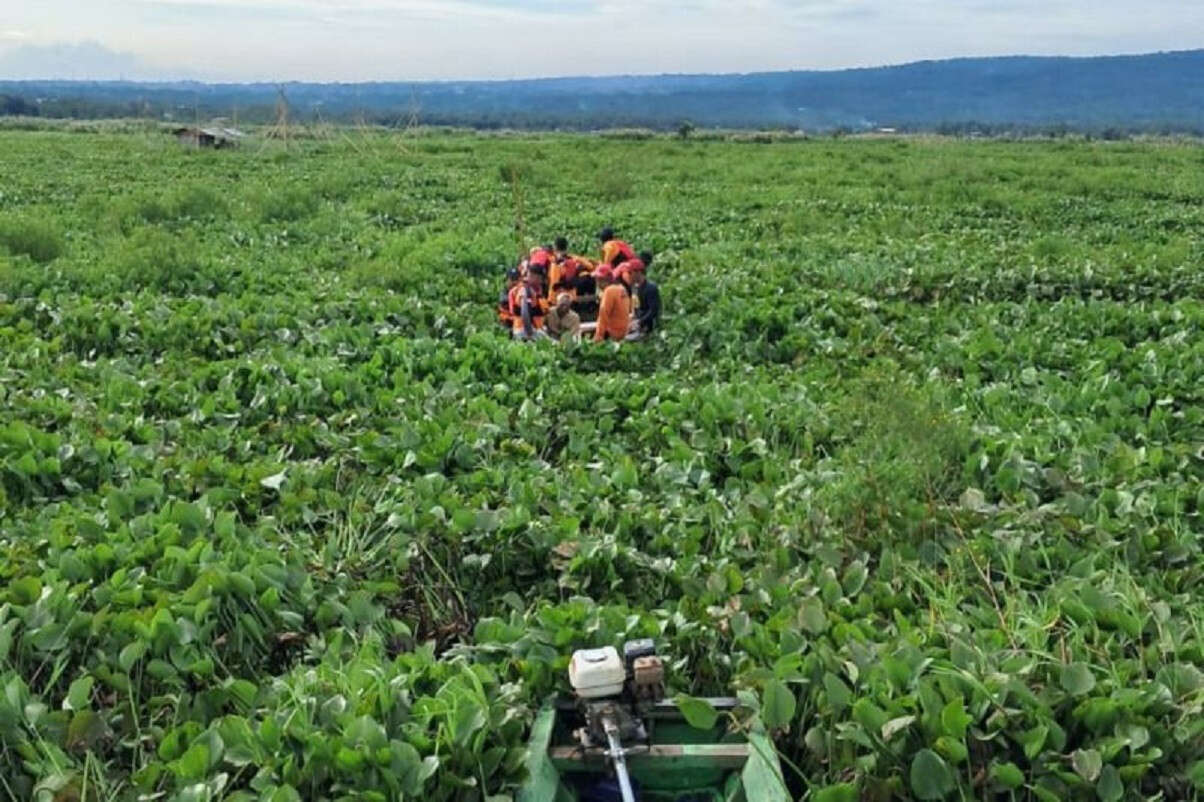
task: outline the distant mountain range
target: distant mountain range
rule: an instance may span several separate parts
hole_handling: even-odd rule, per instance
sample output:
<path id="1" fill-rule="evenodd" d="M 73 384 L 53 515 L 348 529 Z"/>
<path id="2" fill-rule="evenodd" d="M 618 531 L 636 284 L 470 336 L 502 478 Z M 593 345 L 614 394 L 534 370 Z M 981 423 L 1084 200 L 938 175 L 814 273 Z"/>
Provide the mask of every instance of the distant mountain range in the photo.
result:
<path id="1" fill-rule="evenodd" d="M 1023 130 L 1140 131 L 1204 133 L 1204 49 L 1156 54 L 1078 58 L 1034 57 L 969 58 L 840 71 L 800 71 L 729 75 L 676 75 L 469 82 L 327 84 L 233 84 L 45 81 L 0 81 L 0 113 L 58 117 L 146 117 L 187 120 L 237 114 L 240 121 L 272 121 L 282 89 L 293 119 L 402 124 L 414 118 L 424 124 L 494 127 L 590 129 L 637 126 L 671 130 L 686 121 L 701 127 L 871 130 L 886 127 L 912 131 L 953 130 Z"/>

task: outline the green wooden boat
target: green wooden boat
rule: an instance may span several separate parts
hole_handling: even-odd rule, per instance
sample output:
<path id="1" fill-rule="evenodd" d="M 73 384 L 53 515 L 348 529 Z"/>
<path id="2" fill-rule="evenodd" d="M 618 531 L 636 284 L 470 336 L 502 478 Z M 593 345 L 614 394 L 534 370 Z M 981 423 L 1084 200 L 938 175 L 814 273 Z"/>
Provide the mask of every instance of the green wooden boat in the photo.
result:
<path id="1" fill-rule="evenodd" d="M 644 742 L 624 745 L 626 767 L 637 799 L 652 802 L 791 802 L 771 739 L 762 732 L 732 733 L 722 721 L 709 731 L 690 727 L 674 703 L 663 701 L 651 706 L 644 719 L 648 738 Z M 602 802 L 621 799 L 612 762 L 606 747 L 584 748 L 574 736 L 573 729 L 580 724 L 575 705 L 568 700 L 546 704 L 533 724 L 528 761 L 529 779 L 518 795 L 517 802 Z M 718 711 L 732 710 L 737 704 L 735 699 L 709 699 Z"/>

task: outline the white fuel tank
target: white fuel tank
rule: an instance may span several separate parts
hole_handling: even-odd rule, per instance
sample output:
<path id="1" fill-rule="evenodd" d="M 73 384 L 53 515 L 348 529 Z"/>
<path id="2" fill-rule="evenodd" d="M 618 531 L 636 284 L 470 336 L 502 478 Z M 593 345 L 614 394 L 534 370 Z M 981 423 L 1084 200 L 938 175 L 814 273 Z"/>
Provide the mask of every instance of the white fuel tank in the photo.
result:
<path id="1" fill-rule="evenodd" d="M 626 675 L 625 667 L 616 649 L 610 645 L 602 648 L 579 650 L 573 654 L 569 668 L 570 683 L 578 696 L 587 699 L 616 696 L 622 693 Z"/>

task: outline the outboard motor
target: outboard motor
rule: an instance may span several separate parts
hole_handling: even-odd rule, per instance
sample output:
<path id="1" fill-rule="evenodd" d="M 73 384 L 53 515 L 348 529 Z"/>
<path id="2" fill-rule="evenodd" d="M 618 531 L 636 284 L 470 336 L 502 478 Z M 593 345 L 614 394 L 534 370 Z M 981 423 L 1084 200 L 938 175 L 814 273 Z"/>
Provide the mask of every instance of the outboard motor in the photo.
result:
<path id="1" fill-rule="evenodd" d="M 647 708 L 663 699 L 665 694 L 663 661 L 655 654 L 653 640 L 646 639 L 624 643 L 622 658 L 614 647 L 580 650 L 573 654 L 569 668 L 569 678 L 577 699 L 577 706 L 585 725 L 574 732 L 575 739 L 586 749 L 605 746 L 605 755 L 611 762 L 624 802 L 636 802 L 626 764 L 626 756 L 631 750 L 623 746 L 623 742 L 640 744 L 649 741 L 645 720 Z"/>

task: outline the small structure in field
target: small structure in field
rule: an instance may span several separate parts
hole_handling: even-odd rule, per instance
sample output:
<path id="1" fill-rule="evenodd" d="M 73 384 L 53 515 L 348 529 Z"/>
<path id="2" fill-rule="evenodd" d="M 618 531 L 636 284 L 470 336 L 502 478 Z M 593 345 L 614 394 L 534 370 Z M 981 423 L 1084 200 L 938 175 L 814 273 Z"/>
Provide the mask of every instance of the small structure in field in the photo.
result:
<path id="1" fill-rule="evenodd" d="M 181 144 L 191 147 L 221 149 L 237 147 L 245 134 L 237 129 L 212 127 L 206 128 L 184 127 L 173 130 L 173 134 Z"/>

